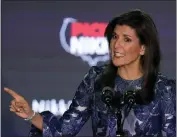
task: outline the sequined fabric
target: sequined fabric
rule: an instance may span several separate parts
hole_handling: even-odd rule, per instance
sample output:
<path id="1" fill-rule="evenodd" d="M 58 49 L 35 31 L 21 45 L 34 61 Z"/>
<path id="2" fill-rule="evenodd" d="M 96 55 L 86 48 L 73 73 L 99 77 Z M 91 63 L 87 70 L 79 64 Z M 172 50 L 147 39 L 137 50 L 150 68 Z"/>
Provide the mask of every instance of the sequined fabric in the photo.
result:
<path id="1" fill-rule="evenodd" d="M 91 67 L 91 68 L 82 81 L 78 87 L 69 109 L 65 112 L 61 118 L 58 118 L 48 111 L 42 112 L 41 114 L 43 118 L 43 130 L 41 131 L 32 125 L 30 130 L 29 137 L 42 136 L 47 137 L 70 136 L 76 136 L 82 127 L 88 120 L 90 117 L 92 120 L 92 124 L 93 136 L 116 136 L 117 124 L 117 117 L 113 112 L 109 110 L 107 106 L 101 99 L 101 91 L 95 90 L 94 85 L 95 80 L 99 74 L 103 73 L 103 67 L 96 67 Z M 176 80 L 171 80 L 159 73 L 158 78 L 156 83 L 155 94 L 155 99 L 148 105 L 134 105 L 131 110 L 127 115 L 123 108 L 122 115 L 125 120 L 123 125 L 123 129 L 127 136 L 135 136 L 137 137 L 142 136 L 161 136 L 176 137 Z M 117 92 L 123 93 L 129 86 L 141 89 L 142 78 L 136 80 L 132 82 L 131 80 L 125 80 L 118 76 L 117 77 L 115 83 L 116 83 L 115 90 Z"/>

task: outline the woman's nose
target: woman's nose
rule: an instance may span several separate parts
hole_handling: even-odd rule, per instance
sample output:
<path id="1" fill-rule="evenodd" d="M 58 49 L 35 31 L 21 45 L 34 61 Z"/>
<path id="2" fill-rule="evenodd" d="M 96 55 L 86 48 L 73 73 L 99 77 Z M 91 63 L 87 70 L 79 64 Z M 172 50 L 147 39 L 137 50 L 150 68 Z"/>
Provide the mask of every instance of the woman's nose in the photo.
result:
<path id="1" fill-rule="evenodd" d="M 119 39 L 115 41 L 115 45 L 114 46 L 115 48 L 122 47 L 123 44 L 121 40 Z"/>

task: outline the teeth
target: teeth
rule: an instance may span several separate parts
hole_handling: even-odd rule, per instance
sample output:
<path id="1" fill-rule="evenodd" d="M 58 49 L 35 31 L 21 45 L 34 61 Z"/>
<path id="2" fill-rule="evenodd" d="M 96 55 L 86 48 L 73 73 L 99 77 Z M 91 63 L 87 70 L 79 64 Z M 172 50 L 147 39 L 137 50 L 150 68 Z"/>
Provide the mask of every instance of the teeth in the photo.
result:
<path id="1" fill-rule="evenodd" d="M 114 56 L 119 57 L 123 57 L 124 55 L 124 54 L 117 52 L 116 53 L 115 51 Z"/>

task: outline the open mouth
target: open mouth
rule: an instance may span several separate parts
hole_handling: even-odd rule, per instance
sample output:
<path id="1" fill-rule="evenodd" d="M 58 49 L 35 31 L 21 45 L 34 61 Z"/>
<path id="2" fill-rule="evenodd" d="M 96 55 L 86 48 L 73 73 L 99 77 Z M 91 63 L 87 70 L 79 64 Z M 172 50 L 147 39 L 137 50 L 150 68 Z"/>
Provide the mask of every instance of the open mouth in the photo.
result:
<path id="1" fill-rule="evenodd" d="M 125 56 L 125 54 L 117 52 L 114 52 L 114 56 L 117 57 L 121 57 Z"/>

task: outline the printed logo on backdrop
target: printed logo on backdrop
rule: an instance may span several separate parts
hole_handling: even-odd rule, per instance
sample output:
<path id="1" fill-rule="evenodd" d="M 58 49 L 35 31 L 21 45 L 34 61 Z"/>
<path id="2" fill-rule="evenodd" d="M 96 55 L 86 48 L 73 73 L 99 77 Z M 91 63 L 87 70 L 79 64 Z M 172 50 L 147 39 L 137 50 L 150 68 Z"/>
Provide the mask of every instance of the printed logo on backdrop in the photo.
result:
<path id="1" fill-rule="evenodd" d="M 107 25 L 107 23 L 99 22 L 90 22 L 92 23 L 86 22 L 80 22 L 73 18 L 64 18 L 59 34 L 59 38 L 61 43 L 61 45 L 65 51 L 75 56 L 80 57 L 84 61 L 86 61 L 89 65 L 90 66 L 96 65 L 101 62 L 105 62 L 109 59 L 108 44 L 107 40 L 104 36 L 104 32 Z M 54 115 L 58 116 L 62 116 L 64 112 L 68 109 L 72 101 L 71 100 L 67 101 L 65 99 L 55 100 L 57 99 L 46 100 L 42 100 L 44 99 L 38 100 L 34 99 L 33 101 L 32 99 L 32 109 L 36 112 L 51 111 Z"/>
<path id="2" fill-rule="evenodd" d="M 58 116 L 62 116 L 66 110 L 68 110 L 69 107 L 72 101 L 72 100 L 67 101 L 63 99 L 58 100 L 54 99 L 48 100 L 38 100 L 34 99 L 33 101 L 32 99 L 32 110 L 38 113 L 40 113 L 44 111 L 49 111 L 55 115 Z"/>
<path id="3" fill-rule="evenodd" d="M 63 23 L 60 30 L 59 34 L 59 38 L 61 43 L 61 45 L 65 51 L 75 56 L 80 57 L 81 57 L 82 60 L 88 62 L 89 66 L 97 65 L 97 63 L 101 62 L 105 62 L 109 60 L 108 43 L 107 39 L 104 36 L 104 32 L 107 25 L 107 23 L 99 22 L 91 22 L 93 23 L 85 22 L 80 22 L 76 20 L 78 19 L 71 18 L 67 17 L 69 18 L 64 18 Z"/>

